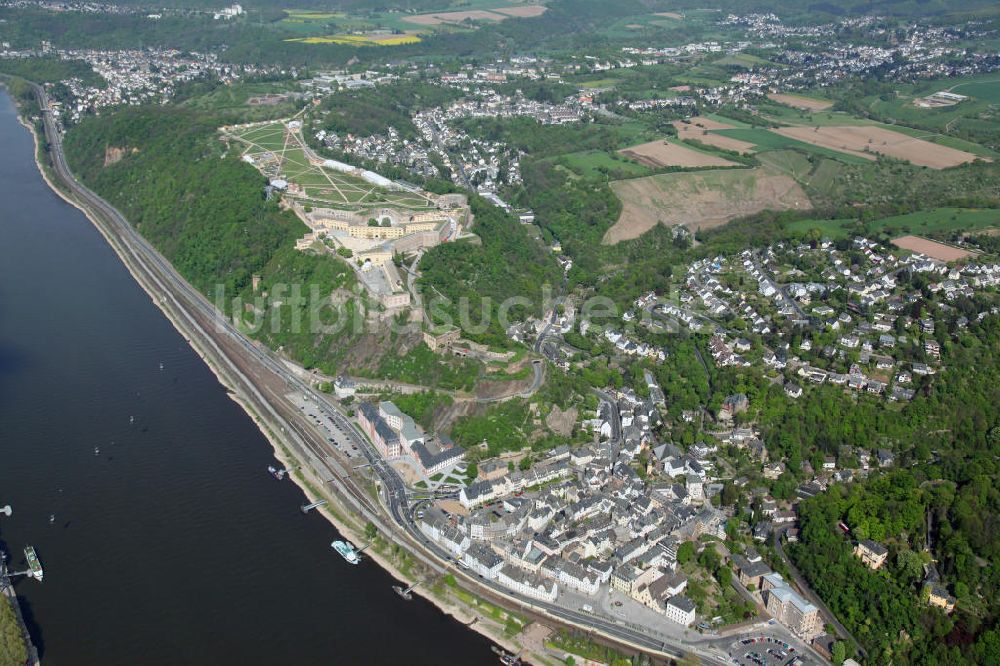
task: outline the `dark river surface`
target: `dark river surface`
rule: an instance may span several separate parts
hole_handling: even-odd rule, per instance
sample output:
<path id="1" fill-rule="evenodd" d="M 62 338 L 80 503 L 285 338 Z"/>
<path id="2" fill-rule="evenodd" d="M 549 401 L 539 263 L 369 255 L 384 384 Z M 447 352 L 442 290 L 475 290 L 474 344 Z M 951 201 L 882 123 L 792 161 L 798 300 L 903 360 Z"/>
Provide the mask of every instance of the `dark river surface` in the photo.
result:
<path id="1" fill-rule="evenodd" d="M 369 561 L 352 568 L 330 549 L 337 532 L 317 514 L 301 515 L 302 493 L 289 481 L 277 482 L 265 470 L 274 459 L 268 442 L 132 278 L 85 216 L 52 193 L 36 170 L 30 133 L 17 122 L 11 99 L 0 92 L 0 504 L 13 504 L 13 517 L 0 516 L 0 533 L 15 569 L 24 569 L 23 546 L 34 545 L 45 568 L 44 583 L 22 578 L 15 584 L 33 639 L 46 666 L 242 664 L 494 664 L 489 642 L 419 599 L 405 603 L 391 591 L 392 578 Z"/>

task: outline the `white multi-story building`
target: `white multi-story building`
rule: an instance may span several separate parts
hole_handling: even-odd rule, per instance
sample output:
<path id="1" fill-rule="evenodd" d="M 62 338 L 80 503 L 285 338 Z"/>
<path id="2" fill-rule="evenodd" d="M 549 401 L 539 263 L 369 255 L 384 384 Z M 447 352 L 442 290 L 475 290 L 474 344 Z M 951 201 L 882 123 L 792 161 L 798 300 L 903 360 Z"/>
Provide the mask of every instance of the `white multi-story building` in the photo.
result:
<path id="1" fill-rule="evenodd" d="M 558 593 L 558 587 L 556 582 L 507 564 L 498 571 L 496 581 L 518 594 L 550 603 L 556 600 Z"/>
<path id="2" fill-rule="evenodd" d="M 673 621 L 684 626 L 689 626 L 694 623 L 696 616 L 695 605 L 688 597 L 681 595 L 677 595 L 667 600 L 664 605 L 665 612 L 668 618 Z"/>
<path id="3" fill-rule="evenodd" d="M 468 566 L 470 570 L 484 578 L 492 580 L 496 578 L 503 565 L 503 560 L 497 553 L 490 548 L 480 543 L 473 543 L 464 554 L 461 561 Z"/>

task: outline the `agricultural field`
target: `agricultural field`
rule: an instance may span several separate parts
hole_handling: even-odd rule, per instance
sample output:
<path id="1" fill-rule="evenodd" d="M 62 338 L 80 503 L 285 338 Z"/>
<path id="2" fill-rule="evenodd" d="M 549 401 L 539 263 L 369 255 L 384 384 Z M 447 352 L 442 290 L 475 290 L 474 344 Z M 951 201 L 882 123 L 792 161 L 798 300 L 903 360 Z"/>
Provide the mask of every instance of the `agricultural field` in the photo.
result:
<path id="1" fill-rule="evenodd" d="M 823 111 L 833 106 L 833 101 L 793 94 L 769 94 L 768 98 L 776 102 L 799 109 L 803 109 L 807 111 Z"/>
<path id="2" fill-rule="evenodd" d="M 665 11 L 639 15 L 632 15 L 613 22 L 601 30 L 601 34 L 610 39 L 633 38 L 639 35 L 655 38 L 661 35 L 677 34 L 682 29 L 690 39 L 723 39 L 724 30 L 714 24 L 715 15 L 682 14 L 678 12 Z"/>
<path id="3" fill-rule="evenodd" d="M 917 165 L 940 169 L 956 166 L 975 160 L 977 155 L 940 144 L 936 144 L 882 127 L 871 125 L 866 126 L 818 127 L 787 127 L 774 130 L 777 134 L 824 148 L 835 150 L 872 160 L 876 159 L 874 153 L 908 161 Z"/>
<path id="4" fill-rule="evenodd" d="M 1000 150 L 1000 75 L 994 74 L 941 79 L 897 87 L 895 98 L 874 95 L 858 99 L 851 99 L 852 104 L 884 122 L 902 124 L 936 131 L 983 144 L 994 150 Z M 953 105 L 928 108 L 916 105 L 918 101 L 939 92 L 950 92 L 967 96 L 966 100 Z"/>
<path id="5" fill-rule="evenodd" d="M 814 165 L 803 153 L 793 150 L 773 150 L 756 155 L 757 159 L 764 165 L 791 176 L 801 183 L 809 178 Z"/>
<path id="6" fill-rule="evenodd" d="M 979 231 L 1000 228 L 1000 210 L 994 209 L 948 208 L 936 208 L 909 214 L 889 217 L 863 223 L 856 219 L 816 220 L 801 220 L 789 223 L 786 228 L 793 233 L 805 233 L 814 229 L 820 231 L 822 235 L 834 239 L 848 238 L 859 234 L 872 237 L 884 233 L 891 234 L 927 235 L 944 234 L 957 231 Z"/>
<path id="7" fill-rule="evenodd" d="M 358 208 L 378 204 L 383 204 L 411 208 L 431 207 L 430 201 L 424 196 L 407 192 L 388 191 L 364 180 L 358 175 L 322 167 L 323 159 L 315 155 L 305 143 L 299 130 L 289 128 L 284 121 L 223 129 L 223 137 L 241 150 L 241 155 L 270 179 L 280 178 L 288 182 L 288 193 L 303 204 L 341 208 Z"/>
<path id="8" fill-rule="evenodd" d="M 279 21 L 277 25 L 280 29 L 303 33 L 321 31 L 332 25 L 336 25 L 347 18 L 346 14 L 334 12 L 300 10 L 284 9 L 285 17 Z"/>
<path id="9" fill-rule="evenodd" d="M 734 125 L 722 122 L 706 117 L 696 117 L 688 121 L 673 121 L 673 126 L 677 129 L 679 139 L 683 141 L 692 140 L 714 147 L 746 154 L 754 152 L 756 147 L 753 143 L 718 134 L 716 130 L 737 129 Z"/>
<path id="10" fill-rule="evenodd" d="M 994 104 L 1000 104 L 1000 75 L 993 78 L 988 78 L 965 82 L 954 85 L 949 89 L 949 92 L 955 93 L 971 97 Z"/>
<path id="11" fill-rule="evenodd" d="M 612 88 L 621 81 L 620 79 L 614 78 L 601 78 L 603 79 L 598 79 L 582 81 L 579 82 L 580 87 L 592 89 L 601 88 Z"/>
<path id="12" fill-rule="evenodd" d="M 751 69 L 762 65 L 773 66 L 779 66 L 763 58 L 749 54 L 743 53 L 737 53 L 732 55 L 728 55 L 712 63 L 718 66 L 737 67 L 745 69 Z"/>
<path id="13" fill-rule="evenodd" d="M 683 224 L 692 230 L 708 228 L 722 225 L 736 218 L 753 214 L 765 210 L 806 210 L 811 208 L 810 201 L 799 184 L 789 176 L 764 168 L 664 174 L 615 182 L 610 185 L 624 206 L 619 219 L 603 238 L 607 245 L 635 238 L 658 224 L 669 226 Z"/>
<path id="14" fill-rule="evenodd" d="M 718 167 L 737 166 L 734 162 L 703 152 L 677 144 L 661 140 L 657 140 L 622 149 L 617 152 L 641 164 L 654 168 L 673 166 L 684 167 Z"/>
<path id="15" fill-rule="evenodd" d="M 926 130 L 922 130 L 898 125 L 890 126 L 890 130 L 927 141 L 970 153 L 991 160 L 1000 159 L 1000 152 L 993 150 L 982 145 L 961 139 L 957 137 L 941 134 L 930 133 Z"/>
<path id="16" fill-rule="evenodd" d="M 625 176 L 630 177 L 650 175 L 651 171 L 646 167 L 621 157 L 616 154 L 598 150 L 588 150 L 560 155 L 556 162 L 564 165 L 586 178 L 595 179 L 603 178 L 605 173 L 617 173 L 619 178 Z"/>
<path id="17" fill-rule="evenodd" d="M 909 235 L 894 239 L 892 243 L 900 248 L 946 262 L 956 261 L 976 255 L 971 251 L 916 236 Z"/>
<path id="18" fill-rule="evenodd" d="M 287 39 L 284 41 L 308 44 L 335 44 L 359 46 L 393 46 L 419 43 L 423 40 L 415 34 L 374 33 L 370 34 L 344 34 L 313 36 Z"/>
<path id="19" fill-rule="evenodd" d="M 422 40 L 412 25 L 400 25 L 394 16 L 386 15 L 384 20 L 378 16 L 374 18 L 362 18 L 339 12 L 285 9 L 286 17 L 277 23 L 278 28 L 298 36 L 287 38 L 283 41 L 310 44 L 334 44 L 360 46 L 391 46 L 418 43 Z"/>
<path id="20" fill-rule="evenodd" d="M 871 156 L 850 154 L 826 147 L 813 144 L 763 128 L 738 128 L 729 130 L 717 130 L 717 134 L 753 144 L 757 147 L 757 151 L 794 149 L 809 154 L 838 160 L 851 164 L 864 163 L 873 159 Z"/>
<path id="21" fill-rule="evenodd" d="M 469 10 L 430 13 L 404 17 L 403 21 L 417 25 L 426 26 L 435 26 L 443 24 L 461 24 L 471 21 L 486 21 L 497 22 L 506 20 L 510 18 L 527 18 L 539 16 L 545 12 L 546 8 L 540 5 L 500 5 L 481 9 L 467 9 Z"/>
<path id="22" fill-rule="evenodd" d="M 890 117 L 884 122 L 856 116 L 846 112 L 829 109 L 818 111 L 808 111 L 774 103 L 765 102 L 758 105 L 760 116 L 770 122 L 781 127 L 819 128 L 860 127 L 875 127 L 887 131 L 896 132 L 985 158 L 993 159 L 1000 158 L 1000 153 L 984 145 L 930 129 L 919 129 L 896 123 L 894 118 Z M 946 122 L 940 128 L 941 132 L 948 130 Z M 938 109 L 934 113 L 949 111 Z M 914 119 L 907 120 L 917 126 Z M 976 122 L 985 123 L 989 121 L 981 120 Z M 918 110 L 911 106 L 910 111 Z"/>

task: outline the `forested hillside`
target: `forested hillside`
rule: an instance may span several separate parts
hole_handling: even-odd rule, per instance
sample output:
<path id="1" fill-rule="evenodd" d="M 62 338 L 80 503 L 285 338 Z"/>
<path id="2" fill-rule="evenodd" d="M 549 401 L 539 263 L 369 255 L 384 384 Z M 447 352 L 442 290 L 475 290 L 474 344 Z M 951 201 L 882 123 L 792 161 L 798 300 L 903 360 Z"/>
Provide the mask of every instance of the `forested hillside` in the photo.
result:
<path id="1" fill-rule="evenodd" d="M 390 127 L 396 129 L 403 138 L 411 139 L 416 136 L 416 130 L 411 119 L 412 115 L 421 109 L 446 105 L 461 96 L 455 89 L 416 82 L 404 82 L 397 85 L 344 91 L 338 95 L 328 97 L 323 103 L 323 109 L 330 112 L 324 118 L 326 130 L 342 134 L 348 133 L 361 136 L 383 133 Z"/>
<path id="2" fill-rule="evenodd" d="M 147 107 L 122 111 L 108 118 L 87 119 L 66 136 L 65 147 L 74 172 L 116 206 L 169 259 L 187 279 L 206 294 L 212 294 L 216 284 L 223 284 L 227 292 L 235 295 L 245 289 L 254 273 L 260 272 L 281 246 L 289 246 L 308 230 L 292 213 L 280 211 L 276 202 L 264 201 L 264 182 L 258 172 L 232 155 L 222 156 L 223 144 L 218 141 L 216 120 L 174 108 Z"/>
<path id="3" fill-rule="evenodd" d="M 484 343 L 506 346 L 511 344 L 495 315 L 505 299 L 516 297 L 527 300 L 528 305 L 522 304 L 509 310 L 508 317 L 521 318 L 527 313 L 541 314 L 543 290 L 547 284 L 554 298 L 558 291 L 561 274 L 551 254 L 541 245 L 530 238 L 514 216 L 505 213 L 474 194 L 470 201 L 475 223 L 472 230 L 478 235 L 479 241 L 462 241 L 440 245 L 428 251 L 421 261 L 422 276 L 419 281 L 431 301 L 439 294 L 449 302 L 439 310 L 457 322 L 462 301 L 468 302 L 471 322 L 474 326 L 484 319 L 490 323 L 486 332 L 467 336 Z"/>

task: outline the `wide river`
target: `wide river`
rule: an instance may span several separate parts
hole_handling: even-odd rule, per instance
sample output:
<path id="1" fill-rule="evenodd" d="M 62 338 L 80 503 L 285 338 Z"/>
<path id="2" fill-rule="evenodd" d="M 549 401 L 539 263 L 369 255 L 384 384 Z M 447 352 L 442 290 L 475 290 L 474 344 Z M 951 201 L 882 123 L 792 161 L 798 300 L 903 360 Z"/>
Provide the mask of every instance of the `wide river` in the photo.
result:
<path id="1" fill-rule="evenodd" d="M 304 496 L 290 481 L 277 482 L 265 470 L 274 461 L 269 443 L 135 282 L 86 217 L 52 193 L 35 168 L 31 135 L 18 123 L 10 98 L 0 91 L 0 505 L 11 503 L 13 517 L 0 516 L 0 533 L 16 569 L 24 569 L 23 546 L 34 545 L 44 565 L 44 583 L 21 578 L 15 585 L 45 666 L 323 664 L 337 665 L 396 664 L 446 665 L 496 663 L 487 641 L 418 598 L 404 603 L 391 589 L 392 579 L 369 560 L 352 568 L 329 548 L 337 532 L 315 512 L 303 517 L 298 508 Z"/>

